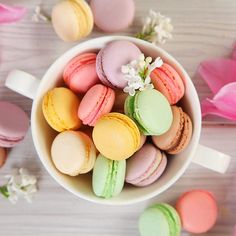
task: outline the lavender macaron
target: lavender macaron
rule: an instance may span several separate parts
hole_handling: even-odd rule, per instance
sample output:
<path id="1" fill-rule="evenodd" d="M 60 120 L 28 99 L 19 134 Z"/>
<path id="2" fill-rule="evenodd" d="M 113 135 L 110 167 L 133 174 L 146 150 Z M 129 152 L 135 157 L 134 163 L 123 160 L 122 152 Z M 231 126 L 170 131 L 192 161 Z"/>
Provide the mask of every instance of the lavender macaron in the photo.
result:
<path id="1" fill-rule="evenodd" d="M 24 139 L 26 133 L 29 127 L 29 119 L 27 115 L 22 109 L 15 105 L 9 102 L 4 101 L 0 101 L 0 146 L 9 148 L 14 146 Z"/>
<path id="2" fill-rule="evenodd" d="M 114 41 L 105 46 L 103 49 L 101 49 L 97 56 L 96 63 L 96 67 L 97 73 L 99 78 L 103 84 L 112 88 L 123 89 L 127 84 L 127 80 L 126 82 L 125 77 L 121 70 L 122 66 L 125 65 L 138 58 L 141 53 L 140 49 L 134 44 L 128 41 L 124 40 L 117 40 L 119 41 Z"/>
<path id="3" fill-rule="evenodd" d="M 144 146 L 131 157 L 127 160 L 126 181 L 126 182 L 139 187 L 143 187 L 151 184 L 157 180 L 163 173 L 167 165 L 167 158 L 164 152 L 161 151 L 153 145 L 147 142 Z"/>

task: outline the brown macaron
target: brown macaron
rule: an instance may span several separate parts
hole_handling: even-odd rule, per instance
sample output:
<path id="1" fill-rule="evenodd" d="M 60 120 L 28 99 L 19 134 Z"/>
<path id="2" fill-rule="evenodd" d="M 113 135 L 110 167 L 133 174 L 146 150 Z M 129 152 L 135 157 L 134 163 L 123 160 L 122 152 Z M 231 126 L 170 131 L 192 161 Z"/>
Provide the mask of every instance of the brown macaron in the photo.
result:
<path id="1" fill-rule="evenodd" d="M 181 107 L 173 106 L 172 105 L 173 120 L 172 124 L 169 130 L 165 133 L 159 136 L 152 136 L 152 140 L 155 145 L 159 148 L 166 151 L 167 153 L 172 154 L 177 154 L 181 152 L 186 148 L 190 141 L 192 136 L 192 122 L 189 116 L 183 111 Z"/>
<path id="2" fill-rule="evenodd" d="M 7 150 L 5 148 L 1 147 L 0 148 L 0 168 L 3 166 L 7 158 Z"/>

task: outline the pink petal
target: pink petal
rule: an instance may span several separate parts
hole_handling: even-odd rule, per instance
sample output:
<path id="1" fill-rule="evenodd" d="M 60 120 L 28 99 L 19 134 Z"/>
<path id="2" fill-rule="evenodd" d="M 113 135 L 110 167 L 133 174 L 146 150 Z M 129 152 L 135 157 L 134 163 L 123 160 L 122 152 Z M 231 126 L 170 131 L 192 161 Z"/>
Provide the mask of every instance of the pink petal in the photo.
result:
<path id="1" fill-rule="evenodd" d="M 208 85 L 211 90 L 214 94 L 218 92 L 223 86 L 231 82 L 236 82 L 236 61 L 229 59 L 217 59 L 209 61 L 205 61 L 201 63 L 198 69 L 198 72 Z"/>
<path id="2" fill-rule="evenodd" d="M 214 97 L 213 99 L 207 99 L 203 101 L 202 101 L 201 105 L 202 111 L 202 115 L 203 117 L 208 114 L 218 115 L 219 116 L 232 120 L 236 120 L 236 82 L 232 83 L 230 83 L 221 88 L 218 92 Z"/>
<path id="3" fill-rule="evenodd" d="M 3 23 L 9 23 L 14 22 L 19 20 L 25 15 L 27 11 L 26 8 L 22 7 L 11 7 L 7 5 L 1 4 L 0 2 L 0 24 Z"/>

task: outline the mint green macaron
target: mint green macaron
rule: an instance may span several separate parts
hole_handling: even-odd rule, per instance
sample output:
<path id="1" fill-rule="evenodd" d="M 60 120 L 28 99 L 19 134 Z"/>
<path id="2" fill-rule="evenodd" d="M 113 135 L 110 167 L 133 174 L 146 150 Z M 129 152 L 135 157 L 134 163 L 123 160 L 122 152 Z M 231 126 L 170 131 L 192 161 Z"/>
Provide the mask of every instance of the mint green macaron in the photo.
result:
<path id="1" fill-rule="evenodd" d="M 162 204 L 157 204 L 150 207 L 145 210 L 142 214 L 139 219 L 139 231 L 141 236 L 179 236 L 181 231 L 181 221 L 179 216 L 176 210 L 171 206 L 167 204 L 161 203 Z"/>
<path id="2" fill-rule="evenodd" d="M 118 195 L 122 190 L 124 185 L 126 169 L 126 160 L 116 161 L 105 158 L 102 154 L 99 154 L 97 158 L 93 169 L 92 184 L 93 190 L 95 194 L 99 197 L 106 198 L 110 198 Z"/>
<path id="3" fill-rule="evenodd" d="M 142 133 L 146 135 L 160 135 L 168 131 L 171 126 L 173 120 L 173 116 L 172 112 L 171 107 L 168 101 L 163 94 L 154 89 L 148 89 L 146 90 L 137 92 L 134 96 L 128 96 L 125 102 L 124 106 L 125 114 L 135 121 L 139 128 Z"/>

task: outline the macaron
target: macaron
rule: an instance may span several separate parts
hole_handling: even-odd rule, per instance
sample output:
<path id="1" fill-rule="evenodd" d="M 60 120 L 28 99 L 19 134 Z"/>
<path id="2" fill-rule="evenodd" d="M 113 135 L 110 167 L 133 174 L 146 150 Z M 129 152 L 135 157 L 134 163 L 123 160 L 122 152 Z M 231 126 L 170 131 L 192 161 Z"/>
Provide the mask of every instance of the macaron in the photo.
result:
<path id="1" fill-rule="evenodd" d="M 140 144 L 138 148 L 138 150 L 142 148 L 145 143 L 147 139 L 147 136 L 146 136 L 142 134 L 140 134 Z"/>
<path id="2" fill-rule="evenodd" d="M 57 169 L 61 172 L 68 175 L 73 176 L 86 173 L 93 169 L 96 157 L 96 150 L 91 139 L 87 135 L 82 132 L 78 131 L 65 131 L 58 134 L 54 140 L 51 147 L 51 152 L 52 160 Z"/>
<path id="3" fill-rule="evenodd" d="M 85 53 L 77 56 L 72 59 L 66 66 L 63 73 L 63 78 L 66 84 L 73 92 L 78 93 L 86 93 L 89 89 L 100 81 L 97 75 L 96 70 L 96 59 L 97 55 L 94 53 Z"/>
<path id="4" fill-rule="evenodd" d="M 183 194 L 177 201 L 176 208 L 181 218 L 182 224 L 184 229 L 190 233 L 199 234 L 204 233 L 210 230 L 215 224 L 217 219 L 218 213 L 218 209 L 217 204 L 215 198 L 212 193 L 206 190 L 193 190 Z"/>
<path id="5" fill-rule="evenodd" d="M 141 53 L 140 49 L 133 43 L 125 40 L 116 40 L 118 41 L 113 41 L 100 50 L 97 56 L 96 65 L 97 72 L 98 76 L 103 84 L 110 87 L 115 88 L 123 89 L 127 84 L 127 80 L 126 80 L 124 75 L 121 70 L 122 66 L 125 65 L 138 58 Z"/>
<path id="6" fill-rule="evenodd" d="M 167 163 L 167 159 L 165 153 L 156 148 L 154 145 L 147 143 L 138 151 L 131 157 L 127 160 L 126 182 L 136 186 L 143 187 L 151 184 L 157 180 L 162 174 L 166 168 Z"/>
<path id="7" fill-rule="evenodd" d="M 175 104 L 184 96 L 185 90 L 184 82 L 178 73 L 173 67 L 166 63 L 163 63 L 162 67 L 155 68 L 152 72 L 150 76 L 153 84 L 155 88 L 156 89 L 162 93 L 168 100 L 171 105 Z"/>
<path id="8" fill-rule="evenodd" d="M 128 95 L 128 93 L 124 93 L 122 90 L 116 89 L 115 92 L 115 100 L 114 105 L 112 111 L 122 113 L 124 113 L 124 104 L 126 99 Z"/>
<path id="9" fill-rule="evenodd" d="M 124 185 L 125 174 L 126 168 L 126 161 L 124 160 L 116 161 L 105 158 L 103 155 L 99 154 L 97 158 L 94 166 L 92 180 L 92 184 L 93 190 L 96 196 L 104 198 L 109 198 L 117 196 L 122 190 Z"/>
<path id="10" fill-rule="evenodd" d="M 4 165 L 7 158 L 7 150 L 5 148 L 1 147 L 0 148 L 0 168 Z"/>
<path id="11" fill-rule="evenodd" d="M 135 4 L 133 0 L 111 0 L 113 1 L 107 0 L 91 0 L 90 3 L 91 8 L 94 16 L 94 20 L 97 27 L 104 31 L 109 32 L 114 32 L 125 29 L 126 28 L 132 24 L 134 18 L 135 12 Z"/>
<path id="12" fill-rule="evenodd" d="M 139 218 L 139 228 L 140 236 L 179 236 L 181 232 L 181 223 L 179 215 L 173 207 L 169 205 L 164 203 L 159 203 L 161 204 L 156 204 L 148 208 L 143 212 Z"/>
<path id="13" fill-rule="evenodd" d="M 155 145 L 159 148 L 166 151 L 167 153 L 172 154 L 177 154 L 183 151 L 188 145 L 191 139 L 192 135 L 193 128 L 192 126 L 192 122 L 189 116 L 183 111 L 181 107 L 173 106 L 172 105 L 173 121 L 169 130 L 165 133 L 159 136 L 152 136 L 152 140 Z"/>
<path id="14" fill-rule="evenodd" d="M 7 148 L 13 147 L 23 140 L 29 127 L 30 122 L 28 117 L 26 113 L 19 107 L 14 104 L 11 103 L 6 101 L 0 101 L 0 146 L 3 147 L 9 147 Z"/>
<path id="15" fill-rule="evenodd" d="M 93 130 L 93 140 L 95 145 L 99 152 L 107 158 L 113 160 L 121 160 L 126 159 L 133 155 L 135 151 L 136 152 L 140 145 L 140 133 L 138 128 L 134 122 L 130 118 L 123 114 L 119 113 L 108 113 L 100 118 L 96 123 Z"/>
<path id="16" fill-rule="evenodd" d="M 94 126 L 99 118 L 105 114 L 109 113 L 112 109 L 115 99 L 115 93 L 112 89 L 101 84 L 97 84 L 90 89 L 89 90 L 85 95 L 81 101 L 78 111 L 78 115 L 79 117 L 82 121 L 84 125 Z"/>
<path id="17" fill-rule="evenodd" d="M 160 135 L 168 131 L 171 126 L 173 118 L 171 107 L 167 99 L 161 93 L 154 89 L 148 89 L 143 91 L 139 91 L 133 96 L 128 96 L 125 102 L 124 111 L 125 109 L 125 114 L 135 121 L 142 133 L 146 135 Z"/>
<path id="18" fill-rule="evenodd" d="M 76 130 L 81 126 L 81 122 L 79 119 L 77 114 L 80 102 L 80 101 L 76 95 L 70 90 L 66 88 L 62 87 L 58 87 L 51 90 L 46 94 L 44 95 L 42 104 L 42 108 L 44 116 L 49 125 L 55 130 L 59 132 L 61 132 L 67 130 Z"/>
<path id="19" fill-rule="evenodd" d="M 85 0 L 67 0 L 65 1 L 60 1 L 53 7 L 51 16 L 54 29 L 57 34 L 62 40 L 70 42 L 72 41 L 76 41 L 80 39 L 89 35 L 93 28 L 94 21 L 93 20 L 93 15 L 91 9 Z"/>

